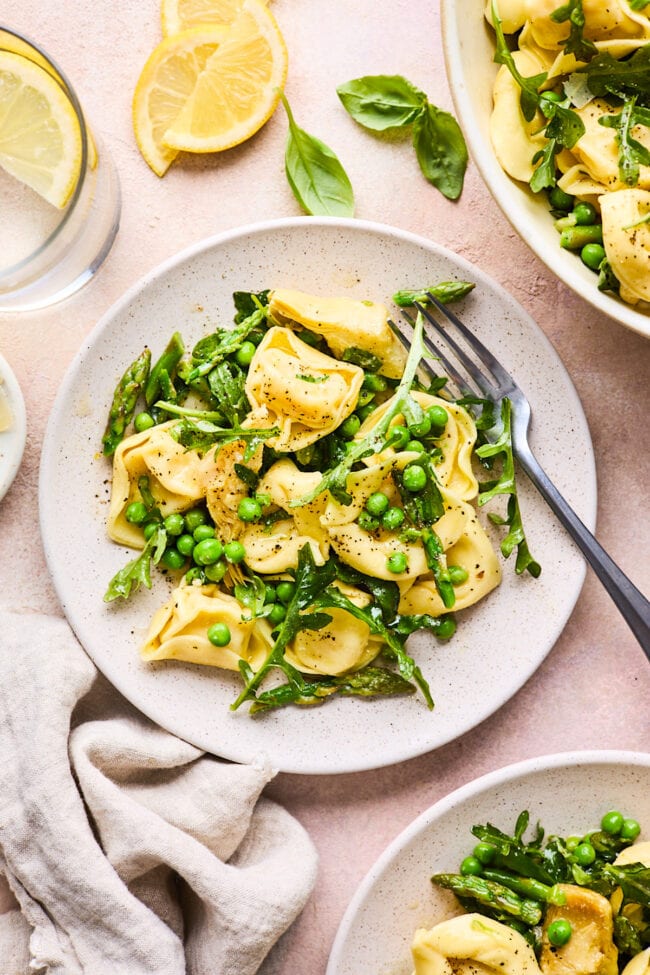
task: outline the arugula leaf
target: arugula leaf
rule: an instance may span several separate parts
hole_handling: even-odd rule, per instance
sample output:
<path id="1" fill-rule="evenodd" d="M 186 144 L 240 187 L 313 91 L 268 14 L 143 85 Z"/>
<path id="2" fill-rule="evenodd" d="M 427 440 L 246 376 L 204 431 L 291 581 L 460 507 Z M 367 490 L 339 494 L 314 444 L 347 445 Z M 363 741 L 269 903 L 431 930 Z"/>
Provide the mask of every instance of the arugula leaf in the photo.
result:
<path id="1" fill-rule="evenodd" d="M 650 2 L 650 0 L 628 0 L 630 8 L 635 11 L 639 12 L 645 9 L 645 8 Z"/>
<path id="2" fill-rule="evenodd" d="M 447 199 L 456 200 L 461 195 L 468 158 L 468 150 L 460 127 L 453 115 L 427 102 L 425 108 L 414 120 L 413 135 L 413 143 L 420 168 L 425 178 L 437 188 Z"/>
<path id="3" fill-rule="evenodd" d="M 637 95 L 645 105 L 650 94 L 650 44 L 645 44 L 637 49 L 635 53 L 625 60 L 617 60 L 607 52 L 600 53 L 587 65 L 577 69 L 577 73 L 586 75 L 589 88 L 593 95 L 600 97 L 610 94 L 617 94 L 622 96 L 626 94 Z"/>
<path id="4" fill-rule="evenodd" d="M 543 132 L 549 141 L 544 148 L 534 155 L 533 163 L 540 161 L 532 176 L 529 184 L 533 192 L 538 192 L 546 188 L 553 188 L 555 184 L 555 157 L 562 147 L 572 148 L 585 131 L 585 126 L 579 115 L 565 104 L 553 101 L 545 98 L 540 98 L 540 108 L 549 121 Z"/>
<path id="5" fill-rule="evenodd" d="M 339 86 L 336 90 L 339 97 L 348 114 L 364 127 L 377 131 L 382 131 L 394 127 L 402 127 L 412 123 L 423 109 L 427 101 L 427 96 L 403 77 L 398 75 L 376 75 L 357 78 Z"/>
<path id="6" fill-rule="evenodd" d="M 615 129 L 617 142 L 619 150 L 618 165 L 621 180 L 631 186 L 638 184 L 641 165 L 650 166 L 650 151 L 631 135 L 631 129 L 636 125 L 650 126 L 650 110 L 636 105 L 636 95 L 625 99 L 621 112 L 617 114 L 600 116 L 598 121 L 602 126 Z"/>
<path id="7" fill-rule="evenodd" d="M 142 552 L 137 558 L 128 562 L 110 581 L 106 592 L 103 598 L 106 603 L 118 598 L 126 599 L 143 585 L 151 590 L 151 564 L 157 564 L 164 553 L 167 541 L 167 534 L 164 528 L 158 527 L 146 543 Z"/>
<path id="8" fill-rule="evenodd" d="M 231 427 L 224 427 L 212 421 L 213 414 L 208 411 L 191 410 L 164 402 L 160 406 L 173 415 L 181 417 L 180 422 L 170 429 L 170 436 L 187 449 L 205 451 L 217 444 L 221 446 L 231 442 L 244 441 L 246 445 L 243 460 L 248 461 L 254 455 L 259 446 L 280 433 L 278 427 L 262 428 L 245 428 L 238 425 Z"/>
<path id="9" fill-rule="evenodd" d="M 250 411 L 250 405 L 245 390 L 246 372 L 235 363 L 230 361 L 221 361 L 211 370 L 207 377 L 209 388 L 221 411 L 232 426 L 239 426 Z"/>
<path id="10" fill-rule="evenodd" d="M 503 30 L 502 23 L 497 10 L 496 1 L 492 0 L 491 10 L 492 20 L 496 36 L 494 62 L 505 65 L 521 89 L 520 102 L 522 113 L 526 121 L 530 122 L 534 117 L 540 101 L 539 89 L 548 76 L 546 72 L 527 77 L 522 76 L 517 67 L 512 53 L 508 47 Z"/>
<path id="11" fill-rule="evenodd" d="M 570 26 L 570 32 L 564 43 L 564 54 L 574 54 L 578 61 L 588 61 L 597 54 L 597 48 L 592 41 L 584 37 L 585 16 L 583 9 L 582 0 L 567 0 L 569 1 L 550 13 L 550 19 L 556 23 L 564 23 L 568 21 Z"/>
<path id="12" fill-rule="evenodd" d="M 237 291 L 233 293 L 233 300 L 236 311 L 233 322 L 237 325 L 244 323 L 255 311 L 268 306 L 270 290 L 266 289 L 257 293 L 251 292 Z"/>
<path id="13" fill-rule="evenodd" d="M 419 528 L 430 526 L 440 519 L 444 513 L 444 505 L 431 459 L 426 453 L 420 453 L 418 458 L 405 466 L 402 470 L 394 469 L 391 473 L 392 478 L 399 492 L 404 510 L 413 524 Z M 415 493 L 409 491 L 404 484 L 404 473 L 410 466 L 419 466 L 425 471 L 427 479 L 423 489 Z"/>
<path id="14" fill-rule="evenodd" d="M 206 336 L 195 345 L 192 351 L 192 360 L 195 365 L 184 380 L 189 384 L 200 377 L 208 374 L 220 363 L 235 352 L 247 338 L 251 331 L 263 324 L 266 320 L 268 313 L 267 309 L 258 307 L 234 329 L 220 329 L 210 335 Z"/>
<path id="15" fill-rule="evenodd" d="M 289 129 L 285 152 L 285 170 L 288 182 L 296 199 L 307 214 L 316 215 L 350 217 L 354 215 L 354 195 L 350 181 L 342 165 L 332 150 L 320 140 L 297 126 L 286 97 L 282 94 L 281 99 L 288 117 Z"/>
<path id="16" fill-rule="evenodd" d="M 416 302 L 422 305 L 431 304 L 429 294 L 431 293 L 440 301 L 447 304 L 460 300 L 473 290 L 475 286 L 473 282 L 455 281 L 445 281 L 420 290 L 401 290 L 393 294 L 392 299 L 399 307 L 412 307 Z"/>
<path id="17" fill-rule="evenodd" d="M 550 140 L 546 145 L 543 150 L 538 151 L 533 157 L 533 164 L 538 163 L 529 183 L 532 192 L 537 193 L 546 188 L 550 189 L 554 187 L 556 182 L 555 177 L 555 157 L 559 149 L 556 140 Z"/>
<path id="18" fill-rule="evenodd" d="M 501 543 L 501 551 L 504 558 L 508 558 L 516 546 L 517 554 L 515 570 L 518 575 L 526 570 L 535 578 L 539 577 L 542 567 L 533 559 L 527 544 L 518 502 L 512 446 L 512 404 L 506 396 L 501 402 L 501 415 L 502 433 L 494 443 L 485 443 L 475 451 L 480 458 L 492 458 L 501 457 L 502 466 L 501 475 L 497 478 L 479 483 L 478 503 L 481 507 L 499 495 L 508 495 L 507 513 L 505 518 L 494 514 L 488 516 L 494 524 L 509 526 L 509 532 Z"/>

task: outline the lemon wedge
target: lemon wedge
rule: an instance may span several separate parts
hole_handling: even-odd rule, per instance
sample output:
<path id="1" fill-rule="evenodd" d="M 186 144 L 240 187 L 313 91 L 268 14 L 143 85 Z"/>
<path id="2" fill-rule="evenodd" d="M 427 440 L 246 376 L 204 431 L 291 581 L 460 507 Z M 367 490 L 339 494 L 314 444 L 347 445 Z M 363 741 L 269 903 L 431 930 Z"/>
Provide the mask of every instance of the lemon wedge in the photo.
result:
<path id="1" fill-rule="evenodd" d="M 198 76 L 195 87 L 180 112 L 163 135 L 162 144 L 169 150 L 184 150 L 197 153 L 220 151 L 238 144 L 252 136 L 268 119 L 276 107 L 286 78 L 288 58 L 284 40 L 273 16 L 260 0 L 244 0 L 241 11 L 232 25 L 226 28 L 227 33 Z"/>
<path id="2" fill-rule="evenodd" d="M 181 31 L 191 27 L 213 24 L 229 25 L 234 21 L 242 8 L 244 0 L 163 0 L 161 9 L 163 34 L 167 36 Z"/>
<path id="3" fill-rule="evenodd" d="M 206 65 L 228 32 L 227 27 L 215 25 L 206 27 L 188 29 L 165 39 L 156 47 L 146 62 L 136 85 L 133 102 L 133 118 L 136 141 L 145 160 L 158 176 L 163 176 L 179 152 L 164 145 L 162 139 L 168 128 L 179 114 L 191 96 Z"/>
<path id="4" fill-rule="evenodd" d="M 33 189 L 51 204 L 61 209 L 66 205 L 73 193 L 79 178 L 82 154 L 82 139 L 78 119 L 67 96 L 56 79 L 32 60 L 14 52 L 0 51 L 0 166 L 7 172 Z"/>

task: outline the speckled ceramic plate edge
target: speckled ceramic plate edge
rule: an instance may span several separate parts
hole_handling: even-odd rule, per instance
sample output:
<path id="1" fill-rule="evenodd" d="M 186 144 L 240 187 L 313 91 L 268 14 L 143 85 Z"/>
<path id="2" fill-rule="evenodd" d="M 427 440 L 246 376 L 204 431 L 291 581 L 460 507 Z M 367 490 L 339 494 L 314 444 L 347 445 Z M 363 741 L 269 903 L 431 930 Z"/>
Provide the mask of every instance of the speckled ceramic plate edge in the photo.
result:
<path id="1" fill-rule="evenodd" d="M 581 805 L 602 791 L 604 805 L 594 806 L 592 816 L 619 805 L 611 791 L 617 786 L 598 784 L 599 767 L 608 780 L 615 779 L 617 770 L 621 778 L 642 778 L 637 792 L 645 808 L 625 808 L 624 813 L 641 820 L 643 838 L 650 837 L 650 753 L 612 750 L 564 752 L 532 758 L 497 769 L 469 782 L 442 798 L 422 813 L 390 843 L 361 881 L 344 913 L 331 948 L 326 975 L 402 975 L 412 970 L 409 947 L 412 936 L 424 916 L 431 919 L 424 924 L 437 922 L 435 896 L 428 879 L 433 872 L 455 869 L 458 846 L 466 853 L 473 840 L 468 830 L 459 836 L 455 824 L 462 809 L 472 823 L 490 821 L 506 831 L 514 825 L 515 818 L 524 806 L 509 809 L 513 819 L 501 820 L 497 806 L 508 803 L 508 790 L 516 785 L 530 795 L 531 825 L 539 819 L 548 832 L 562 829 L 562 815 L 568 833 L 595 827 L 598 821 L 580 822 Z M 566 789 L 575 789 L 577 775 L 581 776 L 580 789 L 575 794 L 575 807 L 557 816 L 548 783 L 564 781 Z M 435 838 L 438 847 L 444 846 L 449 858 L 434 862 L 427 858 L 427 843 Z M 431 891 L 431 904 L 424 907 L 414 904 L 423 891 Z M 421 871 L 412 856 L 414 843 L 422 847 Z M 454 824 L 446 823 L 444 818 L 454 813 Z M 382 954 L 386 954 L 379 965 L 375 956 Z"/>
<path id="2" fill-rule="evenodd" d="M 4 497 L 14 480 L 21 463 L 26 441 L 26 410 L 22 392 L 14 373 L 6 360 L 0 355 L 0 378 L 4 385 L 12 415 L 12 423 L 9 429 L 0 433 L 0 500 Z"/>
<path id="3" fill-rule="evenodd" d="M 535 648 L 516 652 L 516 666 L 492 682 L 491 692 L 479 695 L 471 708 L 458 700 L 468 689 L 453 688 L 457 668 L 467 669 L 465 684 L 481 665 L 481 657 L 467 658 L 474 624 L 469 612 L 464 621 L 465 642 L 454 639 L 453 657 L 438 649 L 434 666 L 444 670 L 434 689 L 438 709 L 425 717 L 407 709 L 412 699 L 393 699 L 389 702 L 332 701 L 320 709 L 287 709 L 265 717 L 265 724 L 226 709 L 234 694 L 223 672 L 204 673 L 211 668 L 161 667 L 154 673 L 140 662 L 134 645 L 126 657 L 121 643 L 132 629 L 116 625 L 101 604 L 100 593 L 85 576 L 98 570 L 91 557 L 104 532 L 98 518 L 88 518 L 86 545 L 77 541 L 80 513 L 88 501 L 65 465 L 72 459 L 81 482 L 86 476 L 79 444 L 98 443 L 100 420 L 82 416 L 73 400 L 76 385 L 82 384 L 87 360 L 104 350 L 118 321 L 122 339 L 131 335 L 124 323 L 161 288 L 168 299 L 171 277 L 185 275 L 192 262 L 250 242 L 264 250 L 266 237 L 309 235 L 310 245 L 335 238 L 340 248 L 351 247 L 358 270 L 369 247 L 384 256 L 386 247 L 396 260 L 409 247 L 425 266 L 438 264 L 478 282 L 476 305 L 467 315 L 477 328 L 485 317 L 477 319 L 483 300 L 499 312 L 498 321 L 490 320 L 490 328 L 505 329 L 503 340 L 515 345 L 520 364 L 534 385 L 539 369 L 561 394 L 567 411 L 567 437 L 571 437 L 571 454 L 560 466 L 556 440 L 544 443 L 543 427 L 557 420 L 540 389 L 538 393 L 541 459 L 559 479 L 579 474 L 580 486 L 564 485 L 586 525 L 594 527 L 596 507 L 595 474 L 590 436 L 577 394 L 551 343 L 519 305 L 492 279 L 457 255 L 432 242 L 402 230 L 363 221 L 320 218 L 295 218 L 250 225 L 201 241 L 157 267 L 136 284 L 102 317 L 69 368 L 51 413 L 41 461 L 39 507 L 46 558 L 65 613 L 81 643 L 102 672 L 126 698 L 158 724 L 199 747 L 234 761 L 251 762 L 261 755 L 282 771 L 316 774 L 360 771 L 405 760 L 447 743 L 485 719 L 509 699 L 537 668 L 558 638 L 576 602 L 585 576 L 585 565 L 530 485 L 521 484 L 522 501 L 545 528 L 539 542 L 553 560 L 557 552 L 567 571 L 561 593 L 544 595 L 544 582 L 531 597 L 526 583 L 518 590 L 510 626 L 532 597 L 543 617 L 543 634 L 535 633 Z M 492 620 L 496 618 L 498 602 L 517 581 L 507 565 L 504 584 L 493 598 Z M 85 561 L 88 572 L 73 579 L 76 560 Z M 99 555 L 104 583 L 117 568 L 106 574 L 104 548 Z M 347 750 L 338 747 L 342 737 L 354 743 Z M 75 533 L 65 529 L 66 519 L 74 519 Z M 119 348 L 123 368 L 130 350 Z M 67 434 L 77 428 L 76 449 Z M 379 295 L 391 294 L 383 279 Z M 224 706 L 220 683 L 228 684 Z M 408 278 L 406 265 L 396 280 Z M 239 280 L 238 287 L 249 287 L 247 280 Z M 390 714 L 382 710 L 382 704 L 390 704 Z M 293 256 L 298 265 L 307 258 Z M 102 406 L 104 423 L 108 399 Z"/>

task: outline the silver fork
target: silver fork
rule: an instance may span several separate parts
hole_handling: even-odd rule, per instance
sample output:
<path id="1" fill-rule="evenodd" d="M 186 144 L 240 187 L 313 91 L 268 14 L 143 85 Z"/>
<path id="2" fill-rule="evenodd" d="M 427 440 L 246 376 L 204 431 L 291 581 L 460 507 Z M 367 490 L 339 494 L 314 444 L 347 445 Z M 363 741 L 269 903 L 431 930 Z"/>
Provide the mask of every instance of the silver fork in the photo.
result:
<path id="1" fill-rule="evenodd" d="M 436 343 L 425 330 L 424 341 L 429 352 L 443 364 L 446 374 L 463 396 L 481 396 L 498 406 L 506 396 L 512 403 L 512 439 L 513 453 L 520 465 L 579 548 L 613 600 L 650 660 L 650 603 L 614 562 L 553 484 L 533 454 L 528 441 L 528 431 L 531 418 L 531 408 L 528 399 L 512 377 L 493 355 L 454 313 L 429 292 L 429 300 L 457 332 L 451 335 L 421 303 L 414 305 L 437 336 Z M 481 369 L 458 342 L 457 335 L 461 336 L 468 347 L 485 368 Z M 463 373 L 443 350 L 442 345 L 452 352 Z M 414 323 L 410 315 L 402 310 L 402 315 L 412 328 Z M 407 346 L 409 342 L 396 327 L 395 332 Z M 436 374 L 427 366 L 432 376 Z"/>

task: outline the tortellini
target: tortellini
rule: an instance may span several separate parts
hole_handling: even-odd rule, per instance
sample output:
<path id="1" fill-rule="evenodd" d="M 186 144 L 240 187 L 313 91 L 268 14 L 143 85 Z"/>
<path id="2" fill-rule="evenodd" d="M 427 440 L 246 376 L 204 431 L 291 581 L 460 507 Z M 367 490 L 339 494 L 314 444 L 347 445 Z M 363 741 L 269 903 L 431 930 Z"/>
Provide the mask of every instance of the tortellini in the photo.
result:
<path id="1" fill-rule="evenodd" d="M 413 975 L 474 975 L 478 972 L 490 975 L 541 975 L 533 949 L 523 936 L 506 925 L 480 914 L 468 913 L 442 922 L 429 930 L 421 929 L 416 931 L 411 948 L 414 965 Z"/>
<path id="2" fill-rule="evenodd" d="M 367 300 L 362 301 L 346 298 L 317 297 L 295 290 L 277 289 L 270 294 L 270 308 L 272 316 L 283 324 L 298 324 L 323 337 L 336 357 L 342 357 L 348 348 L 358 348 L 378 356 L 382 363 L 381 372 L 390 378 L 401 379 L 406 359 L 405 350 L 388 325 L 388 309 L 382 304 Z"/>
<path id="3" fill-rule="evenodd" d="M 606 254 L 613 271 L 620 282 L 621 297 L 629 303 L 650 302 L 650 191 L 630 188 L 601 196 L 600 201 L 603 226 L 603 237 Z"/>
<path id="4" fill-rule="evenodd" d="M 141 529 L 127 521 L 125 513 L 129 504 L 140 497 L 138 482 L 141 477 L 146 476 L 152 496 L 164 514 L 184 511 L 204 497 L 215 470 L 214 452 L 210 451 L 204 457 L 198 451 L 188 451 L 173 438 L 170 432 L 176 421 L 169 421 L 128 437 L 119 444 L 114 454 L 112 491 L 107 524 L 109 537 L 120 544 L 142 549 L 144 543 Z"/>
<path id="5" fill-rule="evenodd" d="M 269 419 L 267 426 L 278 426 L 280 433 L 268 443 L 277 450 L 285 452 L 298 450 L 312 444 L 338 427 L 352 412 L 356 404 L 363 379 L 363 370 L 351 364 L 339 361 L 309 346 L 287 328 L 273 327 L 266 334 L 256 351 L 250 366 L 245 386 L 246 394 L 254 410 L 266 409 Z"/>
<path id="6" fill-rule="evenodd" d="M 622 975 L 650 975 L 650 947 L 635 955 L 628 963 L 623 970 Z"/>

